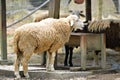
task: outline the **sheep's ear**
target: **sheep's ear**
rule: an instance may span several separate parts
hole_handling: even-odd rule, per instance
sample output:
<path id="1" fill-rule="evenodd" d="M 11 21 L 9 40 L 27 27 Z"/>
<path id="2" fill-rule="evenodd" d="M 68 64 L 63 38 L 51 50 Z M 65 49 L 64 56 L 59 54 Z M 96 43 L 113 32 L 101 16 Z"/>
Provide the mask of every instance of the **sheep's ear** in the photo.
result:
<path id="1" fill-rule="evenodd" d="M 72 20 L 70 20 L 69 24 L 70 22 L 70 26 L 73 26 L 74 25 L 74 21 Z"/>

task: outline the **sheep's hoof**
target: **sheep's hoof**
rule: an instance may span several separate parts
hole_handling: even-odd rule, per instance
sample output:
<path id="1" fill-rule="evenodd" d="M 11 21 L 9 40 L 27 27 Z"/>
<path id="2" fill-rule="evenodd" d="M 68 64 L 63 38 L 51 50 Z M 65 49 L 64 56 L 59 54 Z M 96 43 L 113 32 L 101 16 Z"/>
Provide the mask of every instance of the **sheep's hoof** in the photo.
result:
<path id="1" fill-rule="evenodd" d="M 23 75 L 26 77 L 24 78 L 29 79 L 29 74 L 27 73 Z"/>
<path id="2" fill-rule="evenodd" d="M 27 75 L 27 78 L 25 75 L 25 79 L 29 80 L 30 79 Z"/>
<path id="3" fill-rule="evenodd" d="M 18 80 L 22 77 L 19 75 L 17 75 L 15 79 L 14 77 L 14 80 Z"/>
<path id="4" fill-rule="evenodd" d="M 54 71 L 56 69 L 52 68 L 47 68 L 47 71 Z"/>
<path id="5" fill-rule="evenodd" d="M 68 66 L 69 65 L 65 63 L 64 66 Z"/>
<path id="6" fill-rule="evenodd" d="M 47 72 L 54 72 L 54 70 L 47 70 Z"/>
<path id="7" fill-rule="evenodd" d="M 74 67 L 73 66 L 72 62 L 71 64 L 69 64 L 70 67 Z"/>
<path id="8" fill-rule="evenodd" d="M 49 70 L 47 69 L 48 72 L 53 72 L 55 70 Z"/>
<path id="9" fill-rule="evenodd" d="M 51 67 L 51 71 L 54 71 L 56 69 L 52 68 Z"/>
<path id="10" fill-rule="evenodd" d="M 14 80 L 20 80 L 20 78 L 16 78 L 18 77 L 14 78 Z"/>

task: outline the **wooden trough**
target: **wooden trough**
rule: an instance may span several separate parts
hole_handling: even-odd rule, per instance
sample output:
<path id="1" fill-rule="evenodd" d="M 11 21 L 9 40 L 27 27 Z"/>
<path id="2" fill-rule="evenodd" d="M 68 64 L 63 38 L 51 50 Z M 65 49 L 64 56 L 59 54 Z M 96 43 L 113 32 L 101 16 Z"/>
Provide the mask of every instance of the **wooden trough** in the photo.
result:
<path id="1" fill-rule="evenodd" d="M 93 51 L 97 50 L 101 51 L 101 67 L 104 69 L 106 66 L 106 60 L 105 45 L 105 35 L 104 34 L 100 34 L 86 33 L 71 33 L 71 35 L 69 40 L 70 41 L 66 43 L 66 45 L 73 46 L 80 46 L 81 48 L 80 52 L 81 54 L 81 59 L 80 57 L 81 61 L 81 68 L 84 70 L 86 70 L 86 56 L 88 55 L 86 55 L 88 51 Z"/>

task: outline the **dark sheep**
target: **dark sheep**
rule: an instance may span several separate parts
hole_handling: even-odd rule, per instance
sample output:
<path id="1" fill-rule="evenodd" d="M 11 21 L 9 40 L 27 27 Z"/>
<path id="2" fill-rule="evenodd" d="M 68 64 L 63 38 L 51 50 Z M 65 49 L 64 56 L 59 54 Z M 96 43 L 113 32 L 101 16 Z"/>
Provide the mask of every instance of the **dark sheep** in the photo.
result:
<path id="1" fill-rule="evenodd" d="M 106 48 L 117 49 L 115 48 L 120 48 L 120 20 L 100 20 L 102 21 L 98 21 L 94 22 L 96 21 L 89 23 L 92 24 L 93 23 L 93 25 L 90 25 L 88 26 L 88 30 L 89 32 L 98 33 L 102 33 L 100 32 L 105 33 L 106 37 Z M 100 24 L 98 24 L 95 23 L 99 23 Z M 95 26 L 94 24 L 95 24 L 96 24 Z"/>

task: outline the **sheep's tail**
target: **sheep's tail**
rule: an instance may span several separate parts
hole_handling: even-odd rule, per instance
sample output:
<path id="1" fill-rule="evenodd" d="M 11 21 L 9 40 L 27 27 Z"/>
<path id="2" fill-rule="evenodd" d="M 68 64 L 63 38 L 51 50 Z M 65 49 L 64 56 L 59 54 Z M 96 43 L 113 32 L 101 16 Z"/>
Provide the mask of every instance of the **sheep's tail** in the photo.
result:
<path id="1" fill-rule="evenodd" d="M 14 36 L 13 47 L 14 49 L 14 53 L 16 54 L 16 59 L 20 59 L 18 60 L 21 61 L 21 58 L 23 54 L 22 53 L 19 48 L 18 43 L 20 39 L 20 35 L 16 33 Z"/>

